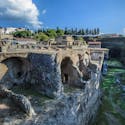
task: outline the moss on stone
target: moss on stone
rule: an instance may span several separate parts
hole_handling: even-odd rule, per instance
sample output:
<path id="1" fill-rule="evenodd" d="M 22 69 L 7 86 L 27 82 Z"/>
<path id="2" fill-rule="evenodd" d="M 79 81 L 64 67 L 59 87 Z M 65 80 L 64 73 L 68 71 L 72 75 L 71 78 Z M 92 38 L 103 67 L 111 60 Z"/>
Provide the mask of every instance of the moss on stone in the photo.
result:
<path id="1" fill-rule="evenodd" d="M 73 86 L 65 85 L 64 86 L 64 92 L 67 93 L 71 93 L 79 89 Z"/>
<path id="2" fill-rule="evenodd" d="M 122 63 L 114 59 L 112 59 L 108 61 L 108 65 L 113 66 L 122 67 L 123 66 Z"/>
<path id="3" fill-rule="evenodd" d="M 18 94 L 22 94 L 27 97 L 33 99 L 37 98 L 37 100 L 39 104 L 40 105 L 44 103 L 45 101 L 50 100 L 50 98 L 46 96 L 45 96 L 40 93 L 36 91 L 31 88 L 25 89 L 27 88 L 21 87 L 13 87 L 12 91 Z"/>
<path id="4" fill-rule="evenodd" d="M 103 76 L 103 81 L 101 85 L 102 91 L 103 89 L 104 94 L 101 106 L 98 113 L 96 121 L 94 125 L 109 125 L 108 119 L 109 120 L 106 115 L 106 113 L 112 116 L 122 124 L 120 125 L 124 125 L 125 123 L 125 96 L 124 98 L 120 96 L 124 93 L 120 87 L 115 82 L 115 75 L 120 73 L 120 74 L 123 73 L 122 76 L 121 81 L 121 85 L 124 80 L 125 76 L 125 69 L 113 68 L 109 68 L 108 71 L 107 75 L 104 78 Z M 123 65 L 119 62 L 115 60 L 107 62 L 111 65 L 114 65 L 121 66 Z"/>

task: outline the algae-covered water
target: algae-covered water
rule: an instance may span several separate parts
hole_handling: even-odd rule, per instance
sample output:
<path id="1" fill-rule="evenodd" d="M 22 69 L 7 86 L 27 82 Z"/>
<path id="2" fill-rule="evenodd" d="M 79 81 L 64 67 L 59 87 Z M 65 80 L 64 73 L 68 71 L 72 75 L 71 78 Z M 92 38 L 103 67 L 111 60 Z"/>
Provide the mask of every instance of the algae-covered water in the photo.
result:
<path id="1" fill-rule="evenodd" d="M 110 68 L 108 68 L 108 72 L 106 76 L 103 76 L 103 82 L 101 83 L 101 87 L 103 92 L 102 103 L 98 113 L 96 121 L 94 125 L 125 125 L 125 70 L 124 68 L 117 68 L 119 67 L 123 66 L 122 65 L 120 62 L 116 61 L 109 61 L 108 63 L 110 66 Z M 115 65 L 117 65 L 117 67 L 116 69 L 114 66 Z M 111 69 L 112 64 L 113 66 Z"/>

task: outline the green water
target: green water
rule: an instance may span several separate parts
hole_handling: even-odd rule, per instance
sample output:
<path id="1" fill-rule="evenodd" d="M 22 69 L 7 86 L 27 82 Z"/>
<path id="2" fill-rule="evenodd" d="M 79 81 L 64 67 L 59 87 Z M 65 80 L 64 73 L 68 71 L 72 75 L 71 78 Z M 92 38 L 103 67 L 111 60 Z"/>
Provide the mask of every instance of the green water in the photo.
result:
<path id="1" fill-rule="evenodd" d="M 122 69 L 116 68 L 112 68 L 108 69 L 108 72 L 106 76 L 103 76 L 103 82 L 101 83 L 101 87 L 103 91 L 102 103 L 98 113 L 96 121 L 94 125 L 125 125 L 125 69 L 121 68 Z M 109 61 L 109 64 L 116 65 L 116 64 L 121 66 L 120 62 L 116 61 Z M 116 83 L 116 79 L 117 77 L 120 81 L 120 83 Z"/>

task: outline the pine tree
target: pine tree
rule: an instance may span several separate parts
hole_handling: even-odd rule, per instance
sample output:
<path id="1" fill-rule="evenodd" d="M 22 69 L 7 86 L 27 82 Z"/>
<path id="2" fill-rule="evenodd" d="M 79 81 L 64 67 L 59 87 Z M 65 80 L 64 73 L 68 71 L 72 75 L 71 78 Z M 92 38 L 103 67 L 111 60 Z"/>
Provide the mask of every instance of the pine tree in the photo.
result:
<path id="1" fill-rule="evenodd" d="M 68 31 L 67 27 L 65 27 L 64 34 L 67 35 L 68 35 Z"/>
<path id="2" fill-rule="evenodd" d="M 72 27 L 71 30 L 72 35 L 74 35 L 74 29 Z"/>
<path id="3" fill-rule="evenodd" d="M 85 31 L 85 35 L 88 35 L 89 33 L 88 27 Z"/>
<path id="4" fill-rule="evenodd" d="M 94 35 L 94 30 L 92 29 L 91 33 L 92 31 L 92 35 Z"/>
<path id="5" fill-rule="evenodd" d="M 97 28 L 97 34 L 100 34 L 100 30 L 101 29 Z"/>
<path id="6" fill-rule="evenodd" d="M 77 34 L 80 35 L 81 35 L 81 29 L 79 29 Z"/>
<path id="7" fill-rule="evenodd" d="M 89 35 L 92 35 L 92 30 L 90 29 L 89 31 Z"/>
<path id="8" fill-rule="evenodd" d="M 76 27 L 74 33 L 75 31 L 75 35 L 78 35 L 78 32 Z"/>
<path id="9" fill-rule="evenodd" d="M 95 27 L 94 29 L 94 35 L 98 34 L 97 33 L 97 31 Z"/>
<path id="10" fill-rule="evenodd" d="M 83 28 L 82 31 L 82 35 L 85 35 L 85 32 Z"/>
<path id="11" fill-rule="evenodd" d="M 56 32 L 59 31 L 59 27 L 57 27 L 56 30 Z"/>

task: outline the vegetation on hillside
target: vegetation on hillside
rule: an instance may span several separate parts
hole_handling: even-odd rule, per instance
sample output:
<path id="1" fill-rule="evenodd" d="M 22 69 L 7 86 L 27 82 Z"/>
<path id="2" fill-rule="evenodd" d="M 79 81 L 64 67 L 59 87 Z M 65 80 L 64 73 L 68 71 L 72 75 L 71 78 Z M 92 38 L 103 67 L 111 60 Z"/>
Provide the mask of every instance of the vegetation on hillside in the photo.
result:
<path id="1" fill-rule="evenodd" d="M 49 37 L 45 34 L 41 32 L 40 32 L 36 34 L 35 33 L 34 38 L 38 41 L 48 41 L 49 39 Z"/>
<path id="2" fill-rule="evenodd" d="M 18 31 L 13 33 L 14 38 L 15 37 L 24 38 L 28 38 L 32 36 L 32 35 L 31 31 L 27 30 L 25 31 Z"/>
<path id="3" fill-rule="evenodd" d="M 83 45 L 87 45 L 86 41 L 82 38 L 84 37 L 76 37 L 73 39 L 80 41 Z"/>
<path id="4" fill-rule="evenodd" d="M 33 33 L 30 33 L 32 32 L 28 30 L 24 31 L 18 31 L 13 33 L 14 37 L 25 38 L 32 38 L 30 37 L 34 38 L 39 41 L 48 41 L 49 39 L 53 39 L 60 36 L 67 35 L 95 35 L 99 34 L 100 30 L 99 28 L 89 29 L 80 29 L 74 28 L 76 29 L 70 28 L 72 29 L 64 28 L 66 29 L 61 29 L 58 27 L 55 29 L 46 29 L 42 28 L 44 29 L 39 29 L 39 30 Z M 79 40 L 83 42 L 84 42 L 83 38 L 81 37 L 79 37 Z"/>
<path id="5" fill-rule="evenodd" d="M 61 29 L 58 27 L 55 29 L 43 29 L 45 28 L 38 30 L 38 32 L 42 32 L 46 34 L 49 34 L 47 33 L 51 31 L 49 30 L 54 31 L 55 31 L 57 35 L 57 36 L 68 35 L 98 35 L 100 33 L 100 29 L 99 28 L 89 29 L 88 28 L 86 29 L 80 28 L 82 29 L 72 28 L 68 28 L 66 27 L 65 29 Z"/>
<path id="6" fill-rule="evenodd" d="M 103 92 L 103 96 L 101 105 L 96 121 L 94 125 L 112 125 L 110 124 L 117 125 L 124 125 L 125 123 L 125 92 L 124 88 L 125 82 L 124 83 L 125 73 L 125 69 L 115 68 L 109 68 L 108 71 L 107 75 L 103 78 L 103 81 L 101 85 Z M 107 63 L 110 65 L 116 65 L 120 67 L 121 67 L 122 64 L 118 61 L 114 60 Z M 116 79 L 119 79 L 120 81 L 121 82 L 117 83 Z"/>

